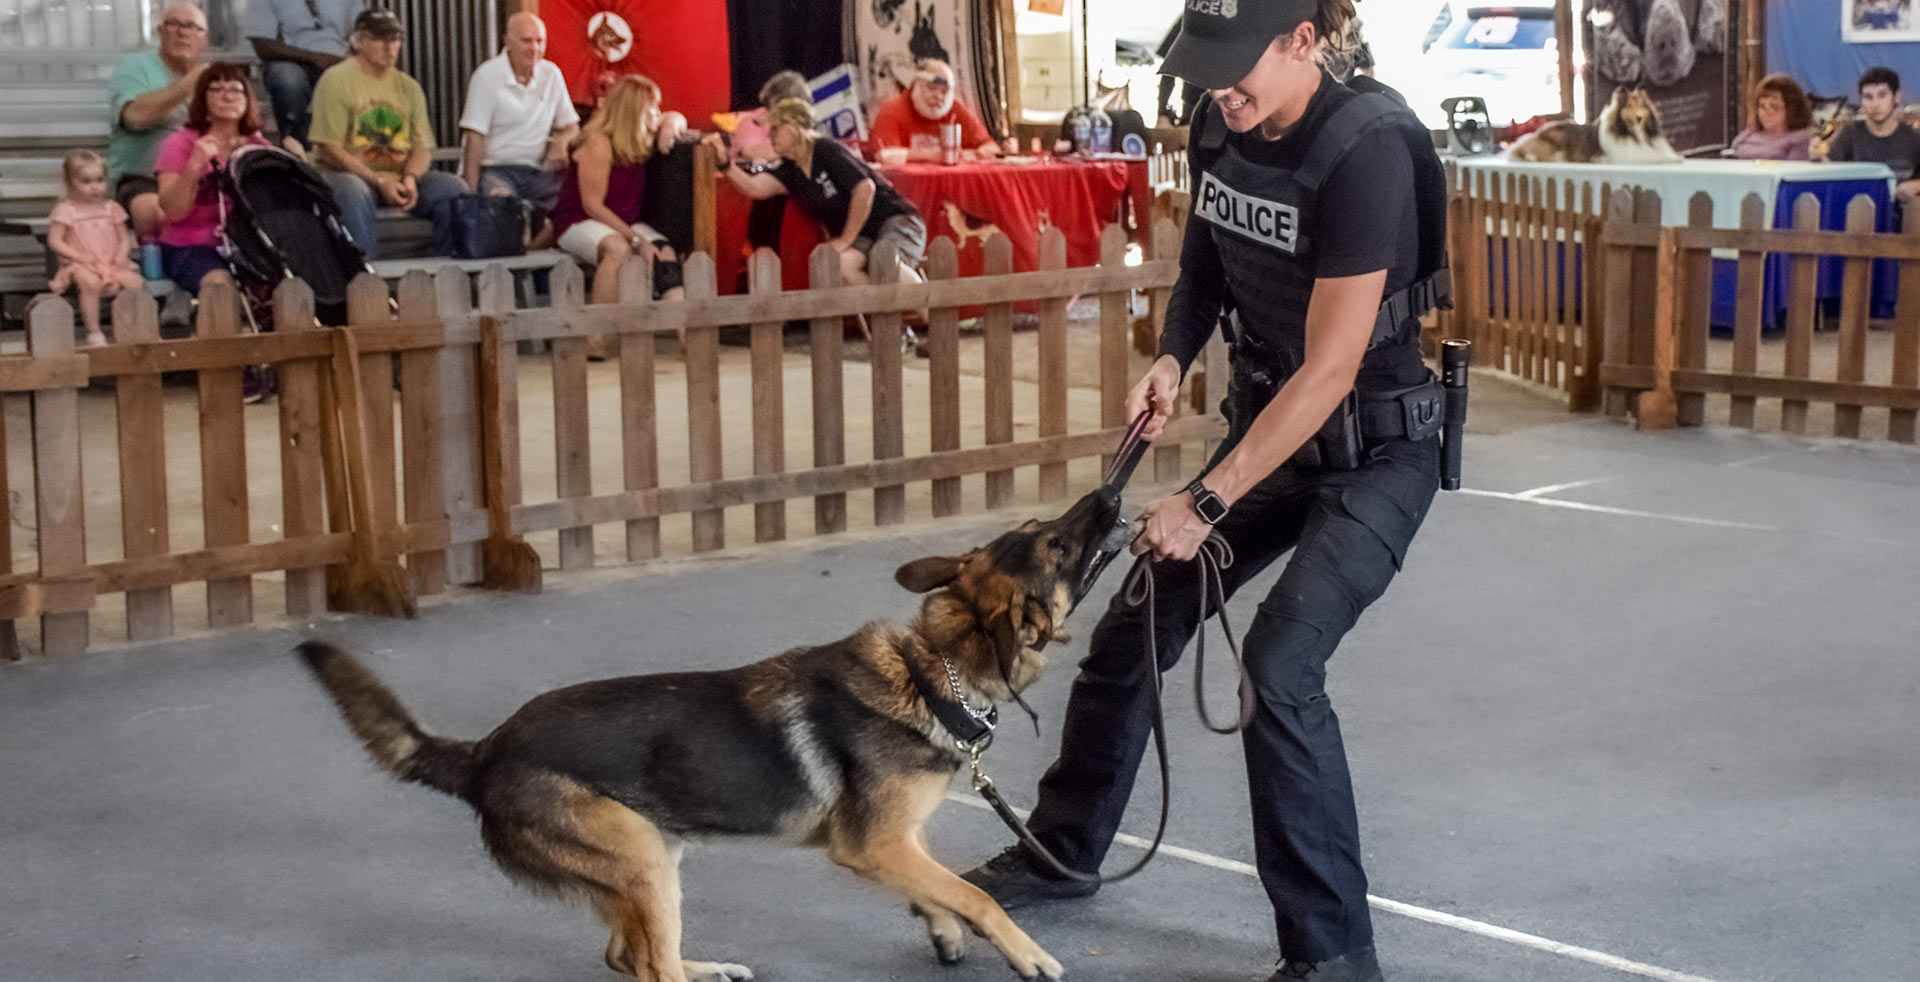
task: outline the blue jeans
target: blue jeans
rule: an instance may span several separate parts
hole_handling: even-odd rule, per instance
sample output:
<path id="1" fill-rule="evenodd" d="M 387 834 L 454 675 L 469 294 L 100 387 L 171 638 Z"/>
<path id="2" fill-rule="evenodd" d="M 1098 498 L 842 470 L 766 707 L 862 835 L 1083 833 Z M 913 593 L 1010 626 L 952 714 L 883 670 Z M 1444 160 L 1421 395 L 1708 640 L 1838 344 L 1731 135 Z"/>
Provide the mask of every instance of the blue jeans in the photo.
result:
<path id="1" fill-rule="evenodd" d="M 508 191 L 542 212 L 550 213 L 556 205 L 561 185 L 561 173 L 523 164 L 483 165 L 479 180 L 479 192 L 486 195 L 500 188 Z"/>
<path id="2" fill-rule="evenodd" d="M 267 91 L 277 129 L 283 137 L 291 136 L 305 145 L 311 117 L 310 107 L 313 88 L 321 72 L 319 68 L 304 63 L 287 61 L 265 61 L 262 66 L 264 87 Z"/>
<path id="3" fill-rule="evenodd" d="M 331 189 L 347 232 L 370 260 L 377 258 L 378 248 L 376 212 L 384 203 L 372 186 L 360 178 L 347 172 L 323 169 L 321 173 Z M 437 236 L 444 221 L 444 203 L 465 192 L 464 181 L 450 173 L 430 170 L 417 179 L 418 197 L 408 214 L 432 221 Z"/>

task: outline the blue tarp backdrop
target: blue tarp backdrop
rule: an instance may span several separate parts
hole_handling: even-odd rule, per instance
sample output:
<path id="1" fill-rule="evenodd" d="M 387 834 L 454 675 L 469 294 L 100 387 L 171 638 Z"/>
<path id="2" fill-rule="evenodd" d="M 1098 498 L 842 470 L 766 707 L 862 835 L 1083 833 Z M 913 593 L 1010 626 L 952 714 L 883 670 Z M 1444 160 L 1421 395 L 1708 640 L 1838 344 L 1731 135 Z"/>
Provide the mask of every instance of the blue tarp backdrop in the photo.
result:
<path id="1" fill-rule="evenodd" d="M 1900 74 L 1908 102 L 1920 99 L 1920 42 L 1856 44 L 1844 42 L 1841 37 L 1841 0 L 1769 0 L 1766 9 L 1767 72 L 1790 74 L 1814 95 L 1856 97 L 1855 86 L 1859 76 L 1868 66 L 1885 65 Z"/>

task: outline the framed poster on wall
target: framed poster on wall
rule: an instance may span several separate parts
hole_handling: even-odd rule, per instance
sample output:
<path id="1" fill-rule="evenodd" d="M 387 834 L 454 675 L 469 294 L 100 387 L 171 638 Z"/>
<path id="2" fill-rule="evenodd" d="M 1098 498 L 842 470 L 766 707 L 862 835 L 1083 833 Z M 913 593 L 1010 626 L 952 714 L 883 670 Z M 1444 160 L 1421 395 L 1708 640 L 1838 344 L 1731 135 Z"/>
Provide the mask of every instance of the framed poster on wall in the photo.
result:
<path id="1" fill-rule="evenodd" d="M 1586 0 L 1585 26 L 1588 57 L 1589 116 L 1596 120 L 1617 87 L 1643 88 L 1658 107 L 1663 131 L 1680 153 L 1726 145 L 1729 135 L 1729 104 L 1737 101 L 1729 73 L 1733 63 L 1728 51 L 1730 0 Z"/>
<path id="2" fill-rule="evenodd" d="M 1915 16 L 1914 0 L 1840 0 L 1843 41 L 1858 43 L 1901 42 L 1920 41 L 1920 17 Z"/>

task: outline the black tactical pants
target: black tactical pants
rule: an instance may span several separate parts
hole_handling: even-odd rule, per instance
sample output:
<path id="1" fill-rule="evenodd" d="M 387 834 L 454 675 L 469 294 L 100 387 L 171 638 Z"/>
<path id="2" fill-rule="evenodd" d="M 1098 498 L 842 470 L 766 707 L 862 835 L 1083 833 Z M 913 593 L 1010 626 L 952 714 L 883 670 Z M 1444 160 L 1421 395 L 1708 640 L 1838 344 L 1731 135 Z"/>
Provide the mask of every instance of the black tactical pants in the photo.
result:
<path id="1" fill-rule="evenodd" d="M 1243 734 L 1259 874 L 1274 907 L 1280 948 L 1286 959 L 1324 960 L 1373 943 L 1353 793 L 1338 722 L 1325 691 L 1326 662 L 1364 609 L 1382 594 L 1398 567 L 1438 488 L 1440 440 L 1395 440 L 1374 449 L 1370 461 L 1356 470 L 1307 472 L 1285 465 L 1235 504 L 1216 529 L 1237 557 L 1223 575 L 1228 595 L 1291 548 L 1293 554 L 1248 627 L 1242 650 L 1258 696 L 1255 716 Z M 1033 833 L 1068 866 L 1089 872 L 1098 869 L 1122 818 L 1152 725 L 1143 639 L 1145 612 L 1116 597 L 1094 631 L 1065 712 L 1060 755 L 1042 779 L 1030 824 Z M 1195 563 L 1161 562 L 1155 566 L 1157 643 L 1162 672 L 1176 663 L 1198 626 Z"/>

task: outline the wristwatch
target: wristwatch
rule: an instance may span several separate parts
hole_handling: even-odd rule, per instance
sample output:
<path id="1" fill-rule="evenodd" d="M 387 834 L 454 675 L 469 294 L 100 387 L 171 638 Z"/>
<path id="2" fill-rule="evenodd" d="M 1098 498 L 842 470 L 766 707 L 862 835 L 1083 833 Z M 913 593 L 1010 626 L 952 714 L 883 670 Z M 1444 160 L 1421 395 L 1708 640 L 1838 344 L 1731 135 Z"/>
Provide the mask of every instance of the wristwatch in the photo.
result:
<path id="1" fill-rule="evenodd" d="M 1217 493 L 1205 487 L 1201 479 L 1197 478 L 1184 489 L 1192 496 L 1195 512 L 1209 525 L 1216 525 L 1225 518 L 1229 511 L 1229 507 Z"/>

